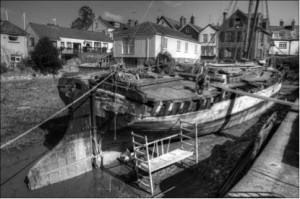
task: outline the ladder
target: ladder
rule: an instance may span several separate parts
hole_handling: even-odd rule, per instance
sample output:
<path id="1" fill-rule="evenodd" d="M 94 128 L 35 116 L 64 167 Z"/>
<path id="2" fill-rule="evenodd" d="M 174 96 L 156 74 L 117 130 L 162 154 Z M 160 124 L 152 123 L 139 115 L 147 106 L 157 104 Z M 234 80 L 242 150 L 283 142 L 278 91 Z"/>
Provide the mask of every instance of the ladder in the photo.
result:
<path id="1" fill-rule="evenodd" d="M 147 136 L 142 136 L 131 131 L 132 137 L 132 141 L 133 145 L 134 155 L 135 168 L 138 182 L 150 189 L 152 196 L 154 192 L 153 179 L 153 173 L 159 170 L 167 167 L 181 161 L 182 163 L 184 159 L 194 160 L 197 165 L 198 161 L 198 137 L 197 124 L 194 124 L 183 121 L 180 121 L 180 132 L 176 134 L 160 139 L 149 142 Z M 171 140 L 176 138 L 180 137 L 180 148 L 174 150 L 170 150 L 170 146 Z M 193 138 L 186 134 L 193 134 L 194 133 L 196 138 Z M 148 175 L 146 176 L 141 174 L 141 170 Z M 186 141 L 188 140 L 192 140 L 192 143 Z M 191 159 L 192 156 L 195 156 L 195 159 Z"/>

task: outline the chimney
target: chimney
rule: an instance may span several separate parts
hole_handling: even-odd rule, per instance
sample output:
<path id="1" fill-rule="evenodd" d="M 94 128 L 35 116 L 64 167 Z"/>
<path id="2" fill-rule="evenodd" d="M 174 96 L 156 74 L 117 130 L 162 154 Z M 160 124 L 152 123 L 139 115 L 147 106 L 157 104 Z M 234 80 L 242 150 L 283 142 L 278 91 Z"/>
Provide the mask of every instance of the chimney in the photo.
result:
<path id="1" fill-rule="evenodd" d="M 293 19 L 291 24 L 292 28 L 293 31 L 295 28 L 295 20 Z"/>
<path id="2" fill-rule="evenodd" d="M 284 23 L 282 19 L 280 20 L 280 24 L 278 25 L 283 26 L 284 24 Z"/>
<path id="3" fill-rule="evenodd" d="M 183 27 L 186 23 L 186 19 L 187 18 L 183 17 Z"/>
<path id="4" fill-rule="evenodd" d="M 129 28 L 133 27 L 133 23 L 134 23 L 132 19 L 129 19 L 128 22 L 128 28 Z"/>
<path id="5" fill-rule="evenodd" d="M 157 25 L 158 24 L 160 19 L 160 17 L 157 17 L 156 20 Z"/>
<path id="6" fill-rule="evenodd" d="M 183 27 L 183 16 L 181 16 L 180 19 L 180 27 Z"/>
<path id="7" fill-rule="evenodd" d="M 135 27 L 136 26 L 139 24 L 137 19 L 134 23 Z"/>
<path id="8" fill-rule="evenodd" d="M 223 24 L 226 20 L 227 14 L 227 9 L 225 9 L 223 13 Z"/>
<path id="9" fill-rule="evenodd" d="M 190 19 L 190 23 L 193 24 L 194 24 L 195 20 L 195 16 L 194 18 L 193 13 Z"/>

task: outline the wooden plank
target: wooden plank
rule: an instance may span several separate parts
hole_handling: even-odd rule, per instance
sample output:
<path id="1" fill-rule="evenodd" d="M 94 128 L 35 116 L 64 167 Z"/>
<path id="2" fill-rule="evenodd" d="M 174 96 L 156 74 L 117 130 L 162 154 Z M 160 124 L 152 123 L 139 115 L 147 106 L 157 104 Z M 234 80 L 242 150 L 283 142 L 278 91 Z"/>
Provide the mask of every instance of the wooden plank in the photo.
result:
<path id="1" fill-rule="evenodd" d="M 238 90 L 238 91 L 222 85 L 210 84 L 211 86 L 219 88 L 228 92 L 235 93 L 235 94 L 247 96 L 261 99 L 269 101 L 272 101 L 279 104 L 286 105 L 299 108 L 299 104 L 298 104 L 291 102 L 281 100 L 268 97 L 263 96 L 256 94 L 244 92 L 240 90 Z"/>
<path id="2" fill-rule="evenodd" d="M 153 172 L 165 167 L 166 167 L 184 159 L 193 155 L 193 152 L 185 150 L 180 149 L 176 149 L 176 150 L 170 152 L 155 158 L 151 160 L 150 161 L 151 172 Z M 139 169 L 140 168 L 145 171 L 148 172 L 148 167 L 147 165 L 142 163 L 142 164 L 139 165 Z"/>

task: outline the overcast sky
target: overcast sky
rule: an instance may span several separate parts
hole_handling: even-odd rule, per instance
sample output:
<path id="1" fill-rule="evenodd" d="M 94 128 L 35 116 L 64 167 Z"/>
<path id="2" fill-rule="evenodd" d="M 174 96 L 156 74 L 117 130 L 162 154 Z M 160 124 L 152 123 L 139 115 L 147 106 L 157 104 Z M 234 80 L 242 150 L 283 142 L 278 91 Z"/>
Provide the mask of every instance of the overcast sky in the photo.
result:
<path id="1" fill-rule="evenodd" d="M 195 16 L 195 23 L 202 27 L 206 26 L 209 22 L 214 24 L 221 23 L 222 19 L 222 12 L 230 6 L 228 13 L 231 14 L 234 8 L 247 12 L 248 10 L 248 1 L 231 1 L 209 1 L 1 1 L 1 19 L 6 19 L 6 9 L 8 12 L 8 17 L 11 22 L 23 28 L 24 24 L 23 19 L 23 12 L 26 12 L 26 25 L 30 22 L 42 24 L 45 24 L 54 18 L 56 18 L 57 24 L 63 27 L 70 27 L 71 23 L 78 17 L 78 10 L 83 6 L 89 6 L 93 11 L 97 17 L 101 15 L 106 18 L 111 18 L 123 22 L 127 22 L 129 18 L 133 19 L 137 19 L 140 23 L 144 21 L 151 21 L 155 22 L 158 16 L 164 15 L 175 20 L 179 21 L 180 16 L 185 16 L 188 20 L 192 14 Z M 278 25 L 281 18 L 284 22 L 284 23 L 289 25 L 294 18 L 298 26 L 299 22 L 299 1 L 268 1 L 269 12 L 271 25 Z M 265 1 L 261 1 L 259 11 L 266 15 L 266 10 Z"/>

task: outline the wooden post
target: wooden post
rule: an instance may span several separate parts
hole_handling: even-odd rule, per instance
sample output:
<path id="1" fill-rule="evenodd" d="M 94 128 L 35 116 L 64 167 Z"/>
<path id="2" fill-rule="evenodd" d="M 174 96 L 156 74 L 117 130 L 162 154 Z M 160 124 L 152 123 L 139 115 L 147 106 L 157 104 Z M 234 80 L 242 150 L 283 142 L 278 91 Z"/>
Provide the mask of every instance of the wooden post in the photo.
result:
<path id="1" fill-rule="evenodd" d="M 96 114 L 95 97 L 95 92 L 92 92 L 90 98 L 90 113 L 91 131 L 93 147 L 93 153 L 95 157 L 94 157 L 93 161 L 95 168 L 100 168 L 101 166 L 101 160 L 100 156 L 101 152 L 101 146 L 99 146 L 97 133 L 96 118 Z"/>
<path id="2" fill-rule="evenodd" d="M 151 194 L 153 195 L 154 190 L 153 187 L 153 183 L 152 176 L 151 171 L 152 173 L 150 163 L 149 153 L 148 144 L 147 136 L 145 136 L 145 143 L 146 149 L 147 159 L 148 169 L 150 182 Z"/>
<path id="3" fill-rule="evenodd" d="M 198 154 L 198 136 L 197 123 L 195 123 L 195 137 L 196 135 L 195 141 L 196 147 L 195 145 L 196 151 L 196 163 L 198 163 L 198 157 L 199 159 Z"/>

